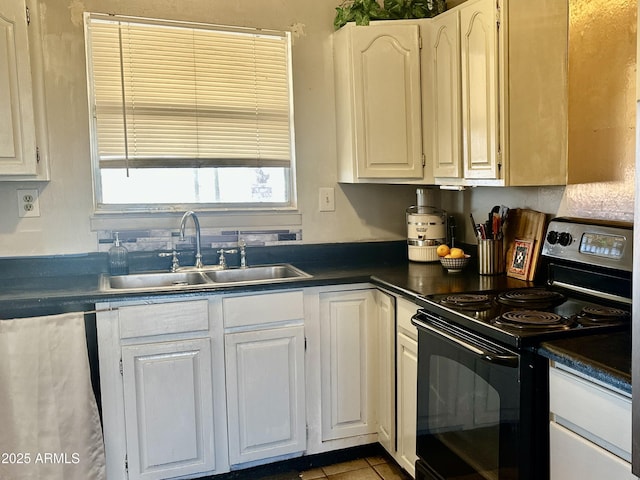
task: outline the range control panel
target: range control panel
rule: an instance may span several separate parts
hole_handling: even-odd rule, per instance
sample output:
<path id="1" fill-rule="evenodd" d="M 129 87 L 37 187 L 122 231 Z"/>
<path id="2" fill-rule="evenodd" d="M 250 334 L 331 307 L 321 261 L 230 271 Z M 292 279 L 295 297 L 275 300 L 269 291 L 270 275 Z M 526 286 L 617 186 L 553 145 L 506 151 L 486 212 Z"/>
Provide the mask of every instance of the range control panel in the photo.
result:
<path id="1" fill-rule="evenodd" d="M 551 220 L 548 226 L 542 250 L 544 256 L 622 270 L 631 271 L 632 267 L 633 225 L 620 222 L 595 221 L 581 220 L 561 217 Z"/>

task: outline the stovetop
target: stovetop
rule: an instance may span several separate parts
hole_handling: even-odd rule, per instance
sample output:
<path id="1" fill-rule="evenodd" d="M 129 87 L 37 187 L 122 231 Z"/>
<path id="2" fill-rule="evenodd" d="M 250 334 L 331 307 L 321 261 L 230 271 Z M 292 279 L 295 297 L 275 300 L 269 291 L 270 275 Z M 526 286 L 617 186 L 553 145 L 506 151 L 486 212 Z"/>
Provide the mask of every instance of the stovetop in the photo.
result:
<path id="1" fill-rule="evenodd" d="M 536 344 L 545 340 L 582 334 L 630 329 L 630 311 L 625 305 L 601 302 L 546 287 L 525 287 L 525 288 L 500 291 L 481 291 L 450 294 L 437 294 L 424 297 L 426 309 L 444 319 L 505 344 L 518 347 Z"/>
<path id="2" fill-rule="evenodd" d="M 425 310 L 434 316 L 470 330 L 476 334 L 515 347 L 534 345 L 546 340 L 589 333 L 603 333 L 609 331 L 630 329 L 631 287 L 633 225 L 617 222 L 568 218 L 555 218 L 549 223 L 542 247 L 541 263 L 547 276 L 547 285 L 499 291 L 483 291 L 428 295 L 421 302 Z"/>

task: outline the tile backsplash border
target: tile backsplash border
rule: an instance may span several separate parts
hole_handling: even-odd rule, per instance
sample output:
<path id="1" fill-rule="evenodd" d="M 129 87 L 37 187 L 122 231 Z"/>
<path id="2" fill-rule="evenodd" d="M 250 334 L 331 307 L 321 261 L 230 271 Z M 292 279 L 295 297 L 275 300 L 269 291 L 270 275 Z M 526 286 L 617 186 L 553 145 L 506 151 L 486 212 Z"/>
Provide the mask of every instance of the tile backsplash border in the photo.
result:
<path id="1" fill-rule="evenodd" d="M 97 231 L 98 241 L 98 252 L 107 252 L 113 244 L 116 231 L 122 244 L 131 252 L 192 249 L 195 244 L 195 230 L 187 228 L 185 239 L 181 240 L 178 232 L 174 229 L 124 229 L 102 230 Z M 201 228 L 201 242 L 202 248 L 230 248 L 236 246 L 239 239 L 243 239 L 248 246 L 273 246 L 302 244 L 302 229 L 289 229 L 285 228 L 267 229 L 262 230 L 258 229 Z"/>

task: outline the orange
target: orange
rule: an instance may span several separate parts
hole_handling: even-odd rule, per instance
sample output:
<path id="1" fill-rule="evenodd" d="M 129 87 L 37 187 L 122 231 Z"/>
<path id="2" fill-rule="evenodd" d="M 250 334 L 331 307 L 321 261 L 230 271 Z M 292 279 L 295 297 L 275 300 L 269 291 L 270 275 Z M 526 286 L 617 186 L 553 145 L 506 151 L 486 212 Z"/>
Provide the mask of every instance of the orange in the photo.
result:
<path id="1" fill-rule="evenodd" d="M 465 254 L 463 250 L 459 248 L 453 247 L 455 248 L 451 248 L 450 251 L 451 258 L 464 258 Z"/>
<path id="2" fill-rule="evenodd" d="M 448 245 L 444 244 L 442 244 L 438 246 L 436 251 L 438 256 L 441 257 L 443 257 L 449 254 L 450 253 L 450 249 Z"/>

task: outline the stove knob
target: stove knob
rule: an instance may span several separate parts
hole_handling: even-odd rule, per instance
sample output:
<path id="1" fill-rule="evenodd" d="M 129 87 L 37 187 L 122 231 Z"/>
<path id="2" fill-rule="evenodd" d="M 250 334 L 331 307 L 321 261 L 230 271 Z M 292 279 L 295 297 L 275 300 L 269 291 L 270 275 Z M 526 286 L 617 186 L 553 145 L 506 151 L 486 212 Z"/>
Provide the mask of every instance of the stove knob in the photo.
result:
<path id="1" fill-rule="evenodd" d="M 550 231 L 547 235 L 547 242 L 552 245 L 556 244 L 558 240 L 558 233 L 555 231 Z"/>
<path id="2" fill-rule="evenodd" d="M 573 240 L 571 234 L 567 232 L 563 232 L 559 234 L 558 241 L 562 246 L 568 246 L 572 241 Z"/>

